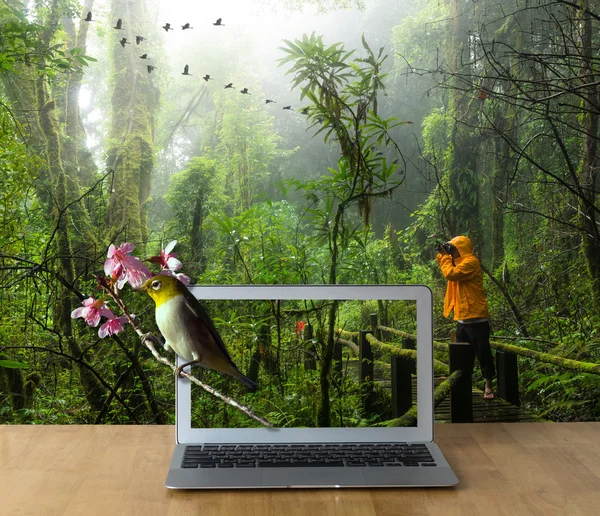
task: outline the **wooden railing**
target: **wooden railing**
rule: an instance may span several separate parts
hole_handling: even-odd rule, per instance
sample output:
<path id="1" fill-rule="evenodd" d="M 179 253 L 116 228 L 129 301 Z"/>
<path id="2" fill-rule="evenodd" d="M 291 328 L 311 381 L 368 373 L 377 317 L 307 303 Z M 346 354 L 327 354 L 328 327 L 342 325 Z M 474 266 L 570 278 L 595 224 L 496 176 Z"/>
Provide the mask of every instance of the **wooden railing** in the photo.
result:
<path id="1" fill-rule="evenodd" d="M 409 426 L 417 419 L 416 406 L 413 406 L 412 391 L 412 376 L 416 374 L 416 335 L 381 326 L 375 326 L 376 332 L 389 331 L 402 338 L 401 347 L 381 341 L 374 336 L 372 330 L 362 330 L 358 332 L 351 332 L 341 329 L 337 330 L 337 342 L 348 347 L 358 358 L 358 375 L 363 395 L 363 409 L 368 414 L 373 413 L 374 401 L 374 351 L 390 353 L 392 406 L 392 420 L 381 424 L 385 426 Z M 449 365 L 437 359 L 433 360 L 434 374 L 450 376 L 435 389 L 434 396 L 436 407 L 450 394 L 450 413 L 452 422 L 465 422 L 472 421 L 472 406 L 471 363 L 470 348 L 468 344 L 454 343 L 450 345 L 446 343 L 439 343 L 438 350 L 451 351 Z"/>
<path id="2" fill-rule="evenodd" d="M 371 414 L 374 400 L 373 375 L 374 351 L 389 353 L 391 362 L 392 414 L 393 419 L 379 424 L 383 426 L 403 426 L 413 424 L 416 419 L 416 408 L 412 402 L 412 375 L 416 374 L 416 335 L 389 327 L 377 324 L 377 314 L 370 314 L 370 329 L 353 332 L 337 329 L 338 343 L 347 346 L 359 359 L 359 378 L 364 394 L 364 410 Z M 450 375 L 435 389 L 434 398 L 436 406 L 450 395 L 450 418 L 452 422 L 473 422 L 472 383 L 473 352 L 470 344 L 455 342 L 455 335 L 453 331 L 448 343 L 437 339 L 433 341 L 434 350 L 438 356 L 447 353 L 448 365 L 439 359 L 434 359 L 434 373 L 440 375 Z M 513 345 L 491 340 L 490 345 L 496 352 L 497 380 L 497 396 L 514 405 L 520 405 L 519 395 L 518 356 L 530 358 L 576 372 L 600 374 L 600 364 L 578 361 Z M 386 334 L 401 337 L 401 346 L 384 342 L 382 335 Z"/>

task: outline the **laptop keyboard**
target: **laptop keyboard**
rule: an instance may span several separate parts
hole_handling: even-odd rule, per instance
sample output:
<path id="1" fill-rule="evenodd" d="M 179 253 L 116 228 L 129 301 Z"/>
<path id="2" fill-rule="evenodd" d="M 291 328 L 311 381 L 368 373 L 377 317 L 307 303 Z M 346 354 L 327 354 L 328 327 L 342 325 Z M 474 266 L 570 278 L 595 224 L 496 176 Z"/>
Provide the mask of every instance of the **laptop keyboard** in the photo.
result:
<path id="1" fill-rule="evenodd" d="M 181 468 L 216 468 L 299 467 L 399 467 L 437 466 L 425 444 L 392 443 L 360 444 L 259 444 L 255 445 L 245 444 L 211 444 L 186 446 Z"/>

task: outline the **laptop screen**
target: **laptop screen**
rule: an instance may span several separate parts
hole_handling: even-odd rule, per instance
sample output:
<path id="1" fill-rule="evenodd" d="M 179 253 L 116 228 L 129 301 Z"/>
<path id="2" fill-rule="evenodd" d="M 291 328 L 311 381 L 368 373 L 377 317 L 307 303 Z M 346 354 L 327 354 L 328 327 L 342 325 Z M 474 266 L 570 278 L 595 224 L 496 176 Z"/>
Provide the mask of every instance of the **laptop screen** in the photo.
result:
<path id="1" fill-rule="evenodd" d="M 390 286 L 246 286 L 240 287 L 193 287 L 192 291 L 209 314 L 235 366 L 251 382 L 220 372 L 193 365 L 192 372 L 202 381 L 244 405 L 294 440 L 302 439 L 302 430 L 321 429 L 340 435 L 350 429 L 371 430 L 382 435 L 400 429 L 419 428 L 419 417 L 426 413 L 425 423 L 431 424 L 431 367 L 418 367 L 418 360 L 431 360 L 431 354 L 417 353 L 417 344 L 431 346 L 431 323 L 430 304 L 423 306 L 423 298 L 431 300 L 429 290 L 424 287 Z M 219 439 L 243 429 L 265 430 L 264 426 L 241 411 L 218 400 L 188 380 L 178 380 L 178 427 L 183 424 L 185 432 L 178 431 L 178 437 L 204 431 L 218 431 Z M 258 388 L 251 390 L 244 384 L 256 382 Z M 425 330 L 426 339 L 419 338 L 419 330 Z M 422 370 L 424 378 L 419 382 L 417 372 Z M 418 396 L 425 384 L 426 396 Z M 429 406 L 420 411 L 420 402 Z"/>

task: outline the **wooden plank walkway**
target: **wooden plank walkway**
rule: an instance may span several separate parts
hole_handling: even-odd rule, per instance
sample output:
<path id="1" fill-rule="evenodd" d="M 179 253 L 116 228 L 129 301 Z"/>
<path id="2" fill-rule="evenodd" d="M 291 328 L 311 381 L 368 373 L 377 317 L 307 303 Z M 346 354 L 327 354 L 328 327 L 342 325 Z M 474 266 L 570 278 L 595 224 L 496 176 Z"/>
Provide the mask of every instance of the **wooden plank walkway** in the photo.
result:
<path id="1" fill-rule="evenodd" d="M 498 422 L 541 422 L 544 420 L 529 411 L 511 404 L 502 399 L 497 398 L 494 400 L 484 400 L 482 391 L 474 388 L 472 392 L 473 406 L 473 423 Z M 450 400 L 448 396 L 435 410 L 435 423 L 450 422 Z M 416 382 L 413 382 L 413 402 L 416 402 Z M 435 377 L 434 380 L 434 385 L 438 385 L 443 379 Z"/>
<path id="2" fill-rule="evenodd" d="M 511 404 L 502 399 L 488 400 L 483 400 L 483 393 L 480 389 L 473 388 L 472 392 L 473 408 L 473 422 L 479 423 L 492 422 L 540 422 L 545 421 L 533 413 L 522 408 Z M 375 363 L 375 382 L 385 388 L 391 388 L 389 377 L 390 374 L 389 369 L 380 363 Z M 435 422 L 438 423 L 450 422 L 450 398 L 448 397 L 435 409 Z M 343 363 L 351 377 L 358 381 L 358 360 L 352 360 Z M 416 404 L 416 377 L 413 377 L 413 403 Z M 446 378 L 434 377 L 434 386 L 436 387 Z"/>

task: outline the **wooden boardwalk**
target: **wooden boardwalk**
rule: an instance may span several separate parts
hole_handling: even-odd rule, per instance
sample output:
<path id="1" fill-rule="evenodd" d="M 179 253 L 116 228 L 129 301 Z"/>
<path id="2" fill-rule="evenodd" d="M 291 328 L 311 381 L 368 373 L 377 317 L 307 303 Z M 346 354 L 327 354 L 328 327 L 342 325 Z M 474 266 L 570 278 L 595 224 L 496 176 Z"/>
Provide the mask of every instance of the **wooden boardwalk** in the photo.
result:
<path id="1" fill-rule="evenodd" d="M 473 388 L 472 392 L 473 412 L 473 422 L 477 423 L 494 422 L 541 422 L 545 420 L 529 411 L 517 406 L 511 404 L 502 399 L 488 400 L 483 400 L 483 393 L 480 389 Z M 446 397 L 439 406 L 435 409 L 435 422 L 438 423 L 450 422 L 450 398 Z M 389 369 L 380 363 L 376 363 L 375 372 L 375 382 L 385 388 L 390 388 Z M 348 373 L 358 382 L 358 360 L 352 360 L 344 363 L 348 368 Z M 416 377 L 413 376 L 413 403 L 416 404 Z M 446 378 L 434 377 L 434 386 L 436 387 Z"/>
<path id="2" fill-rule="evenodd" d="M 473 423 L 498 422 L 540 422 L 545 421 L 531 412 L 517 406 L 511 404 L 502 399 L 497 398 L 494 400 L 484 400 L 482 391 L 474 388 L 472 392 L 473 406 Z M 450 400 L 448 396 L 435 410 L 435 423 L 450 422 Z M 415 382 L 413 382 L 413 399 L 416 403 L 416 389 Z M 438 384 L 443 380 L 435 377 L 434 386 Z"/>

